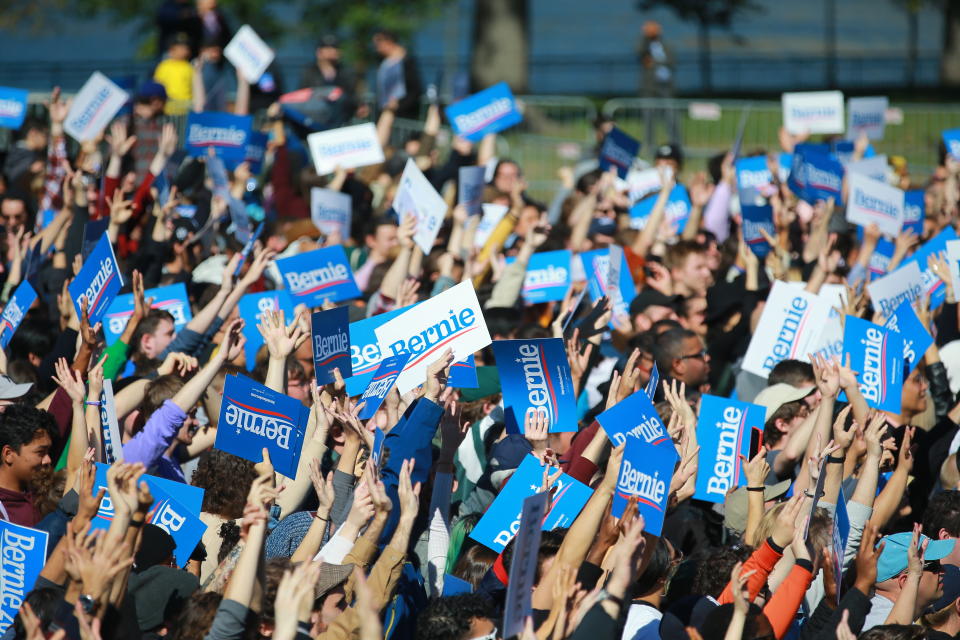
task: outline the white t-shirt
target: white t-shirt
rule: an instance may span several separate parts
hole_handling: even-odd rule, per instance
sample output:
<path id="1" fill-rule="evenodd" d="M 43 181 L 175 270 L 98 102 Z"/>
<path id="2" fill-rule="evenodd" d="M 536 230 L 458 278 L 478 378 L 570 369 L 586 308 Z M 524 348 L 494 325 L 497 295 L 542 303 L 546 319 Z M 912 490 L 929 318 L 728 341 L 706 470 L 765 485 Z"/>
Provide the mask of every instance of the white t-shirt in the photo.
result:
<path id="1" fill-rule="evenodd" d="M 862 631 L 866 631 L 875 626 L 883 625 L 894 606 L 894 602 L 879 594 L 875 594 L 871 599 L 871 608 L 864 621 Z"/>
<path id="2" fill-rule="evenodd" d="M 662 614 L 657 608 L 649 604 L 636 602 L 630 605 L 621 640 L 660 640 L 659 628 Z"/>

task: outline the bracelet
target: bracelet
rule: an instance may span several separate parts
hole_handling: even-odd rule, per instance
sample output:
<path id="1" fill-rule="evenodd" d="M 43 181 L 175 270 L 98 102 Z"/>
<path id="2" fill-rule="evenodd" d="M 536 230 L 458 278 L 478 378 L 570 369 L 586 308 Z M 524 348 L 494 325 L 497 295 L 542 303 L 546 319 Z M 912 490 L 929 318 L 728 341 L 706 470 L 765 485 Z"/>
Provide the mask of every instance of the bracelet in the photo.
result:
<path id="1" fill-rule="evenodd" d="M 128 525 L 128 527 L 135 528 L 140 528 L 144 526 L 145 522 L 144 520 L 135 520 L 131 519 Z"/>
<path id="2" fill-rule="evenodd" d="M 842 456 L 827 456 L 826 461 L 832 464 L 844 463 L 846 458 L 845 454 Z"/>
<path id="3" fill-rule="evenodd" d="M 815 499 L 818 497 L 817 494 L 813 493 L 810 492 L 805 490 L 804 495 L 808 498 Z"/>
<path id="4" fill-rule="evenodd" d="M 322 517 L 317 513 L 315 511 L 313 518 L 317 520 L 324 521 L 329 521 L 328 516 L 326 517 Z"/>
<path id="5" fill-rule="evenodd" d="M 752 492 L 763 492 L 766 488 L 762 486 L 758 487 L 751 487 L 747 486 L 746 490 Z"/>
<path id="6" fill-rule="evenodd" d="M 85 405 L 90 406 L 98 406 L 98 407 L 102 405 L 101 401 L 97 400 L 98 401 L 93 401 L 87 400 L 86 402 L 85 400 Z"/>

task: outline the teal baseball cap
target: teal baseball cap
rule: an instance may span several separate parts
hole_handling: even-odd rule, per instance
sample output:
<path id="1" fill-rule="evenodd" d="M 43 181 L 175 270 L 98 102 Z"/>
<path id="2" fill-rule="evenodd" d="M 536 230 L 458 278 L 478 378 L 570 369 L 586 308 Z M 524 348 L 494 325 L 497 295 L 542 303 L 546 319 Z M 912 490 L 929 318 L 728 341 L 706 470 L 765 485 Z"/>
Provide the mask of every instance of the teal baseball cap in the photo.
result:
<path id="1" fill-rule="evenodd" d="M 912 539 L 912 532 L 902 532 L 883 537 L 878 543 L 884 543 L 884 547 L 877 564 L 877 583 L 891 579 L 907 569 L 908 564 L 907 551 Z M 921 534 L 919 540 L 921 546 L 924 541 L 929 540 L 924 557 L 924 563 L 940 560 L 948 555 L 953 551 L 955 539 L 933 540 Z"/>

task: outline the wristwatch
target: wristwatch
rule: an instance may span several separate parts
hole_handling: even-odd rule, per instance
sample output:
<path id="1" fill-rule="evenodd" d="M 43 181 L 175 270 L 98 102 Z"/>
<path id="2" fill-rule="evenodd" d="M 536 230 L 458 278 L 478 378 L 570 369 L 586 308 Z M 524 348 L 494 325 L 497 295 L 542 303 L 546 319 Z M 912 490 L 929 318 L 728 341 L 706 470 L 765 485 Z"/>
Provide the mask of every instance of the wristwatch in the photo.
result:
<path id="1" fill-rule="evenodd" d="M 604 587 L 599 593 L 598 596 L 597 602 L 601 602 L 605 600 L 609 600 L 622 607 L 623 601 L 621 598 L 609 593 Z"/>
<path id="2" fill-rule="evenodd" d="M 83 594 L 78 597 L 78 601 L 83 611 L 89 615 L 93 615 L 96 611 L 98 607 L 98 601 L 91 595 L 87 594 Z"/>

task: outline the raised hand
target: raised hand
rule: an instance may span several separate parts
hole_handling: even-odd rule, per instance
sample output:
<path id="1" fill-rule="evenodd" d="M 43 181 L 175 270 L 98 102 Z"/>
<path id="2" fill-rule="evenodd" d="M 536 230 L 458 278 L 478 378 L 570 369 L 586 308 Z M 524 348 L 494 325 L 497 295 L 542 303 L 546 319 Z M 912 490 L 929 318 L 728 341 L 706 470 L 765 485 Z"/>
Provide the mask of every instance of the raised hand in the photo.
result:
<path id="1" fill-rule="evenodd" d="M 83 402 L 86 389 L 82 379 L 81 373 L 70 368 L 65 358 L 59 358 L 55 363 L 55 374 L 52 378 L 68 395 L 75 405 Z"/>
<path id="2" fill-rule="evenodd" d="M 447 348 L 442 354 L 438 360 L 429 365 L 426 375 L 426 380 L 424 386 L 424 397 L 434 402 L 438 402 L 441 394 L 446 386 L 449 376 L 450 366 L 453 364 L 454 358 L 452 349 Z"/>
<path id="3" fill-rule="evenodd" d="M 410 523 L 415 519 L 419 508 L 419 497 L 421 486 L 419 482 L 414 485 L 412 484 L 411 477 L 415 462 L 414 458 L 403 461 L 399 477 L 398 492 L 400 508 L 400 518 Z"/>
<path id="4" fill-rule="evenodd" d="M 549 420 L 546 415 L 538 411 L 528 411 L 525 417 L 524 426 L 524 436 L 532 445 L 535 454 L 539 454 L 538 457 L 543 455 L 546 450 L 548 439 Z"/>

